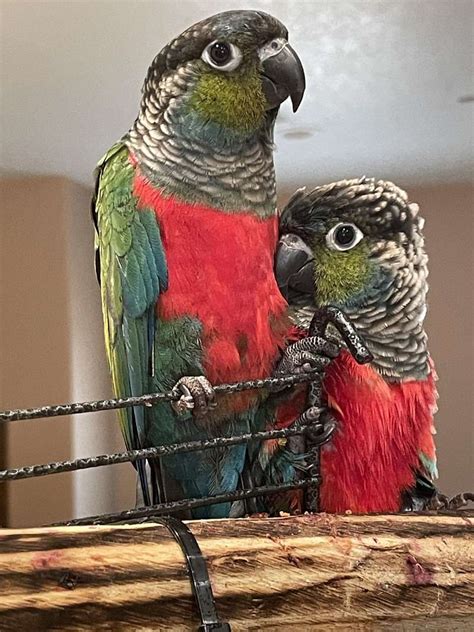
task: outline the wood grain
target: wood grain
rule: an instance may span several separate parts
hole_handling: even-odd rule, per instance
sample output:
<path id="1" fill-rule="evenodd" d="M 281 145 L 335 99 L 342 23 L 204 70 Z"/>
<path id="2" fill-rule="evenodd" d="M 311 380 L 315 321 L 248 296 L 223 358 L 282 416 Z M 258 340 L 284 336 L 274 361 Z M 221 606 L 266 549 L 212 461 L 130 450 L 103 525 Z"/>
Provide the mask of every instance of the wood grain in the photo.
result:
<path id="1" fill-rule="evenodd" d="M 330 516 L 325 514 L 289 518 L 197 521 L 188 523 L 206 556 L 220 618 L 230 623 L 233 630 L 387 630 L 474 630 L 474 513 L 465 512 L 461 515 Z M 199 624 L 181 549 L 164 527 L 157 525 L 0 530 L 0 631 L 43 630 L 196 630 Z"/>

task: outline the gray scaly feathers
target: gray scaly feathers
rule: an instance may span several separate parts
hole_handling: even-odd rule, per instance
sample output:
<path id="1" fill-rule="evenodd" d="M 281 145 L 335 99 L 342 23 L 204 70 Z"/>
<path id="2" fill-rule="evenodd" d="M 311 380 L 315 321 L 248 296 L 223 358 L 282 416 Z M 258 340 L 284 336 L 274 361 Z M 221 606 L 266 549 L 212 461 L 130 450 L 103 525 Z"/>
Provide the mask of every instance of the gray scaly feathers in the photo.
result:
<path id="1" fill-rule="evenodd" d="M 355 222 L 372 241 L 370 258 L 390 271 L 391 275 L 381 275 L 372 291 L 368 293 L 362 306 L 344 306 L 344 310 L 362 335 L 374 357 L 373 366 L 389 381 L 424 378 L 431 372 L 424 322 L 427 306 L 426 302 L 428 267 L 428 258 L 424 248 L 423 226 L 425 221 L 419 215 L 418 204 L 409 203 L 406 192 L 390 182 L 365 178 L 345 180 L 319 187 L 308 193 L 303 190 L 298 191 L 289 202 L 282 217 L 281 232 L 295 231 L 309 239 L 318 229 L 319 224 L 334 215 L 340 221 Z M 293 319 L 296 324 L 307 328 L 314 312 L 314 304 L 309 303 L 307 295 L 295 296 L 293 311 Z"/>
<path id="2" fill-rule="evenodd" d="M 250 208 L 265 217 L 276 213 L 276 192 L 273 156 L 273 131 L 276 111 L 267 112 L 263 128 L 249 138 L 241 138 L 232 135 L 232 130 L 214 128 L 208 143 L 202 135 L 202 122 L 186 105 L 197 81 L 201 52 L 207 44 L 225 31 L 232 30 L 233 24 L 244 30 L 242 37 L 252 43 L 256 32 L 263 41 L 272 33 L 287 36 L 286 30 L 280 22 L 265 14 L 254 12 L 254 21 L 261 23 L 261 29 L 255 29 L 255 22 L 246 34 L 240 10 L 220 14 L 191 27 L 162 50 L 153 61 L 144 84 L 139 116 L 124 140 L 137 158 L 146 177 L 166 195 L 176 195 L 189 202 L 217 207 L 225 211 L 244 211 Z"/>

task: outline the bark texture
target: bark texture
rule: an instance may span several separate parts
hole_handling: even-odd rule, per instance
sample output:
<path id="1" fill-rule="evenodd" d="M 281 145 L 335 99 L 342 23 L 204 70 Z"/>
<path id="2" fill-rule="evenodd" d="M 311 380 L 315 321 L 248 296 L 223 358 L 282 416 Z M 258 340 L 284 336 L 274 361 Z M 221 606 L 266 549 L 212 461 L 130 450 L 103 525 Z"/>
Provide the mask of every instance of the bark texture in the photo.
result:
<path id="1" fill-rule="evenodd" d="M 229 622 L 233 631 L 256 630 L 474 630 L 474 513 L 465 511 L 457 515 L 401 515 L 337 516 L 324 514 L 296 517 L 198 521 L 188 523 L 207 560 L 220 619 Z M 76 527 L 0 531 L 0 631 L 42 630 L 196 630 L 200 623 L 181 549 L 164 527 L 156 525 Z"/>

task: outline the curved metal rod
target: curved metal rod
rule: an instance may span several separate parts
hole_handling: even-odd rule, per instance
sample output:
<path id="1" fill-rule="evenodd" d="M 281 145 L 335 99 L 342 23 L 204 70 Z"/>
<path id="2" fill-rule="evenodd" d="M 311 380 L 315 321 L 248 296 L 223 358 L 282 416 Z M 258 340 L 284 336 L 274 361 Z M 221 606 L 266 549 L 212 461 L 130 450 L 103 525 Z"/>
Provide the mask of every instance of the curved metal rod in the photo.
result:
<path id="1" fill-rule="evenodd" d="M 161 524 L 167 528 L 180 546 L 184 554 L 193 592 L 199 612 L 201 623 L 199 630 L 203 632 L 230 632 L 231 628 L 229 624 L 219 620 L 205 558 L 194 535 L 183 522 L 172 516 L 167 516 L 160 518 L 156 518 L 155 522 Z"/>
<path id="2" fill-rule="evenodd" d="M 347 345 L 349 351 L 359 364 L 365 364 L 373 360 L 373 356 L 366 346 L 362 337 L 358 333 L 346 315 L 338 308 L 331 306 L 326 306 L 315 311 L 309 327 L 308 336 L 313 336 L 317 335 L 325 338 L 328 324 L 332 324 Z M 325 441 L 313 441 L 309 435 L 306 440 L 306 449 L 308 453 L 309 473 L 320 475 L 321 445 L 330 440 L 336 429 L 336 421 L 331 415 L 327 421 L 327 427 L 324 433 Z M 307 405 L 311 407 L 322 408 L 325 404 L 322 384 L 323 376 L 318 374 L 311 383 L 308 390 Z M 305 507 L 308 512 L 315 513 L 319 511 L 320 497 L 320 485 L 308 487 L 305 494 Z"/>

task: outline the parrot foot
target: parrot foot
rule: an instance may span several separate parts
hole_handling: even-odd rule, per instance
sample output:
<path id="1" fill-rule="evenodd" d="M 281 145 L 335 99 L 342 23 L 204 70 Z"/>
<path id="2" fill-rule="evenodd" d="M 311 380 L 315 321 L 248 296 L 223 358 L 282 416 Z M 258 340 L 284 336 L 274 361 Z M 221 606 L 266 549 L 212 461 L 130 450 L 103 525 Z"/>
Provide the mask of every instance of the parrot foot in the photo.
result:
<path id="1" fill-rule="evenodd" d="M 444 510 L 457 511 L 468 505 L 469 503 L 474 502 L 474 493 L 464 492 L 457 495 L 451 498 L 441 493 L 437 492 L 430 502 L 427 508 L 434 510 Z"/>
<path id="2" fill-rule="evenodd" d="M 328 442 L 332 438 L 337 426 L 337 422 L 329 409 L 315 406 L 311 406 L 299 416 L 291 426 L 295 428 L 308 426 L 303 439 L 303 435 L 292 436 L 288 438 L 287 443 L 288 449 L 295 454 L 303 454 L 309 450 L 316 449 Z M 312 466 L 308 465 L 303 467 L 303 469 L 308 469 Z"/>
<path id="3" fill-rule="evenodd" d="M 329 409 L 324 407 L 311 406 L 299 416 L 292 426 L 296 428 L 304 426 L 307 426 L 306 434 L 308 446 L 312 448 L 321 446 L 330 440 L 337 427 L 337 421 Z"/>
<path id="4" fill-rule="evenodd" d="M 320 370 L 322 374 L 332 360 L 337 357 L 340 351 L 340 346 L 320 336 L 310 336 L 290 345 L 286 348 L 280 361 L 274 373 L 275 377 L 288 374 L 300 374 L 309 372 L 315 369 Z"/>
<path id="5" fill-rule="evenodd" d="M 329 409 L 325 408 L 316 408 L 318 415 L 317 421 L 313 421 L 311 427 L 307 432 L 308 442 L 312 448 L 318 447 L 318 448 L 326 443 L 332 438 L 337 426 L 337 421 Z M 303 413 L 302 417 L 306 415 L 316 407 L 312 407 Z M 311 423 L 311 416 L 306 423 Z"/>
<path id="6" fill-rule="evenodd" d="M 172 390 L 173 395 L 180 396 L 178 400 L 171 402 L 171 405 L 175 412 L 181 415 L 187 412 L 191 412 L 196 418 L 201 418 L 217 406 L 214 389 L 209 381 L 203 376 L 183 376 L 175 385 Z"/>

